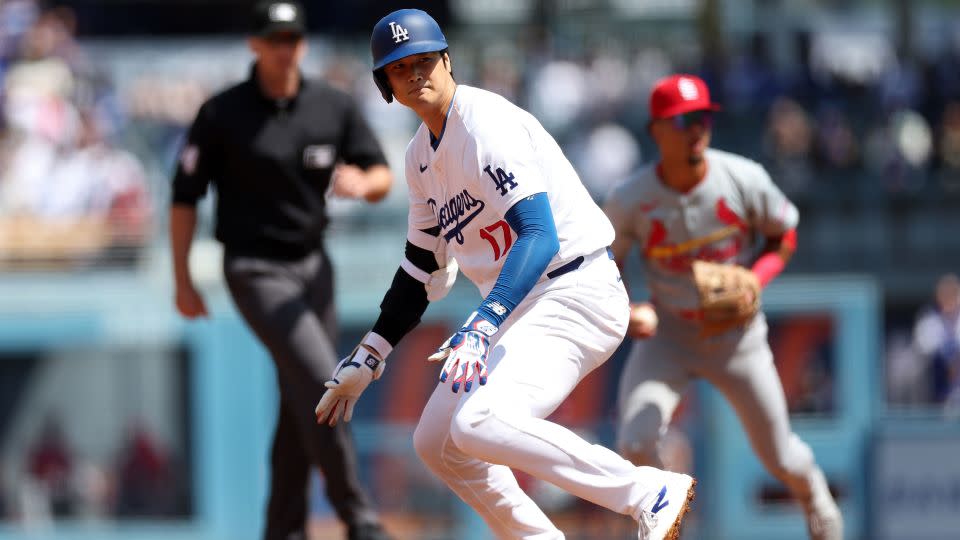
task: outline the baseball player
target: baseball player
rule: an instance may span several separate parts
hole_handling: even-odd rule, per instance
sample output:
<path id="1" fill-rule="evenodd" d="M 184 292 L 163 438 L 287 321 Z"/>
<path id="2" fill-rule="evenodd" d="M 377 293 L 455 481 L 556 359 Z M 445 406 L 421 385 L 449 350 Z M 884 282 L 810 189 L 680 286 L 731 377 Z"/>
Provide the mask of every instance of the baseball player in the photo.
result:
<path id="1" fill-rule="evenodd" d="M 414 448 L 427 466 L 483 517 L 498 538 L 557 539 L 565 537 L 519 486 L 510 468 L 517 468 L 590 501 L 639 520 L 639 539 L 677 538 L 682 517 L 693 495 L 694 481 L 690 476 L 634 465 L 607 448 L 588 443 L 564 427 L 544 420 L 588 373 L 604 362 L 621 342 L 627 328 L 628 300 L 608 247 L 614 236 L 609 222 L 594 203 L 555 141 L 532 116 L 496 94 L 455 83 L 446 39 L 435 21 L 424 11 L 406 9 L 390 13 L 375 25 L 371 40 L 375 81 L 388 103 L 395 99 L 416 112 L 423 122 L 406 150 L 406 173 L 410 203 L 405 256 L 382 303 L 379 319 L 354 352 L 340 363 L 316 409 L 318 421 L 350 420 L 355 401 L 367 385 L 382 374 L 387 356 L 405 334 L 418 323 L 429 302 L 444 295 L 459 268 L 478 288 L 484 300 L 429 360 L 442 362 L 440 381 L 426 405 L 414 435 Z"/>
<path id="2" fill-rule="evenodd" d="M 716 386 L 732 404 L 744 426 L 755 452 L 772 475 L 781 480 L 804 506 L 811 538 L 818 540 L 841 540 L 843 519 L 809 447 L 791 431 L 784 394 L 766 338 L 767 324 L 762 312 L 758 312 L 760 289 L 781 272 L 795 248 L 798 212 L 759 164 L 734 154 L 709 149 L 713 111 L 717 110 L 702 79 L 689 75 L 676 75 L 659 80 L 651 94 L 649 131 L 660 151 L 660 161 L 613 191 L 604 208 L 617 233 L 612 249 L 621 267 L 632 245 L 638 244 L 644 260 L 652 301 L 632 305 L 628 335 L 636 339 L 620 382 L 618 450 L 634 463 L 659 465 L 658 444 L 690 379 L 701 376 Z M 753 239 L 766 238 L 756 258 Z"/>

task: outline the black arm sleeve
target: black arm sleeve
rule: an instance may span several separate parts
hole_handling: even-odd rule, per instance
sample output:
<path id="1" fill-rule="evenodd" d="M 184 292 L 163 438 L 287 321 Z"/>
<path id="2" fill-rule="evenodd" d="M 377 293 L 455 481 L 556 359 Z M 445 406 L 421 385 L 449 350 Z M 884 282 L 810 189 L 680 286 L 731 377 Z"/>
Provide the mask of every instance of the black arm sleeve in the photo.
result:
<path id="1" fill-rule="evenodd" d="M 419 323 L 429 303 L 424 285 L 401 268 L 396 272 L 392 283 L 380 305 L 381 313 L 371 330 L 381 336 L 394 346 Z M 407 241 L 405 251 L 406 258 L 424 272 L 430 273 L 440 269 L 433 252 L 414 245 Z M 434 236 L 439 235 L 439 226 L 423 231 Z"/>

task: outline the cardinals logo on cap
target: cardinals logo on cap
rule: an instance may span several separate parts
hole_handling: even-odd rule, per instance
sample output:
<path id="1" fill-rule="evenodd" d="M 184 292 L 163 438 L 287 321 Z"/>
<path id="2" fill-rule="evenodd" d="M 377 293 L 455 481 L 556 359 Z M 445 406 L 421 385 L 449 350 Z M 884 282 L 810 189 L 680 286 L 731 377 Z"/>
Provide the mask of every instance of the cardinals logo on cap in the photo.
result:
<path id="1" fill-rule="evenodd" d="M 678 74 L 662 78 L 655 84 L 650 97 L 650 114 L 653 119 L 665 118 L 693 111 L 702 110 L 716 111 L 721 109 L 719 105 L 711 101 L 709 89 L 703 80 L 694 75 L 686 74 Z"/>
<path id="2" fill-rule="evenodd" d="M 699 98 L 699 92 L 696 83 L 692 80 L 688 78 L 680 78 L 677 84 L 678 90 L 681 96 L 684 100 L 695 100 Z"/>

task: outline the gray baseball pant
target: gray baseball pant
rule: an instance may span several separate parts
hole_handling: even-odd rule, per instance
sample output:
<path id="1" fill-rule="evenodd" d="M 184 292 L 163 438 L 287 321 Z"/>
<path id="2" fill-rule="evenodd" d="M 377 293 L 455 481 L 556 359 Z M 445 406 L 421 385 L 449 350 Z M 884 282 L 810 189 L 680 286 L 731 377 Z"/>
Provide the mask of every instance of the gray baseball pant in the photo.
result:
<path id="1" fill-rule="evenodd" d="M 334 341 L 337 332 L 333 296 L 333 272 L 327 255 L 319 251 L 299 260 L 290 261 L 226 255 L 223 264 L 225 279 L 237 308 L 252 330 L 269 351 L 276 368 L 280 399 L 279 413 L 271 451 L 271 474 L 265 540 L 287 540 L 291 538 L 306 538 L 307 494 L 310 466 L 318 466 L 324 475 L 328 499 L 340 519 L 349 526 L 378 522 L 377 518 L 358 480 L 355 450 L 347 426 L 342 423 L 334 428 L 316 423 L 314 407 L 325 390 L 324 383 L 330 379 L 338 361 Z"/>
<path id="2" fill-rule="evenodd" d="M 696 326 L 665 314 L 661 315 L 657 334 L 648 340 L 635 340 L 620 380 L 618 405 L 619 415 L 617 446 L 621 454 L 637 464 L 660 466 L 659 445 L 687 385 L 694 377 L 702 377 L 721 392 L 736 412 L 758 457 L 769 472 L 784 483 L 799 501 L 810 499 L 813 475 L 819 470 L 809 447 L 791 429 L 785 396 L 767 339 L 767 324 L 764 316 L 760 313 L 745 330 L 737 330 L 709 339 L 699 338 Z"/>

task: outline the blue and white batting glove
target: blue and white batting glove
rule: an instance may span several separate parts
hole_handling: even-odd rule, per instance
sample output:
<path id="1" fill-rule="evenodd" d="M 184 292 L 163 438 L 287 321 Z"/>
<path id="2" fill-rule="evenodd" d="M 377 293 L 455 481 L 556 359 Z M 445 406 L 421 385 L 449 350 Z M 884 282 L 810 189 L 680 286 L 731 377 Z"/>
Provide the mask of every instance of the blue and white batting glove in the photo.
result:
<path id="1" fill-rule="evenodd" d="M 452 392 L 457 393 L 462 383 L 465 392 L 469 392 L 476 375 L 481 386 L 487 383 L 487 366 L 486 362 L 489 346 L 489 338 L 498 332 L 498 327 L 481 316 L 477 312 L 473 312 L 462 327 L 452 336 L 446 340 L 434 354 L 428 357 L 429 361 L 445 360 L 439 379 L 442 383 L 452 377 Z"/>
<path id="2" fill-rule="evenodd" d="M 335 426 L 342 415 L 344 421 L 349 422 L 352 418 L 354 406 L 360 395 L 372 381 L 380 378 L 385 368 L 385 357 L 389 352 L 390 347 L 383 338 L 371 333 L 354 349 L 352 353 L 338 363 L 332 379 L 325 383 L 326 390 L 315 409 L 318 424 L 327 421 L 330 426 Z M 382 354 L 367 342 L 376 341 L 376 337 L 386 345 L 386 353 Z"/>

